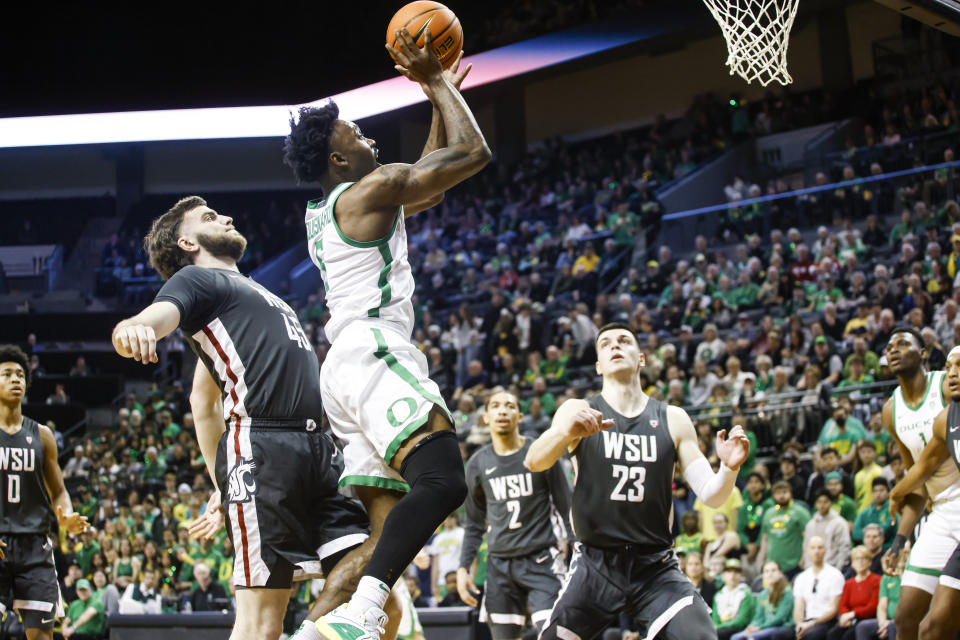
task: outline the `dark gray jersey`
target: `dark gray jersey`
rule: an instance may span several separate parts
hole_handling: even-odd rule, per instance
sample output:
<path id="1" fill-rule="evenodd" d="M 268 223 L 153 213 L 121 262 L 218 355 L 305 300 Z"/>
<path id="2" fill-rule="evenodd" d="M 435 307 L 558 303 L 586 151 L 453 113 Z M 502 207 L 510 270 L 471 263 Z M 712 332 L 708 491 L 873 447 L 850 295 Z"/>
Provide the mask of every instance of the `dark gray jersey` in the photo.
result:
<path id="1" fill-rule="evenodd" d="M 515 453 L 505 456 L 498 455 L 491 445 L 483 446 L 467 462 L 466 477 L 469 491 L 466 503 L 467 523 L 461 557 L 461 566 L 469 568 L 479 548 L 483 534 L 489 527 L 488 548 L 490 556 L 511 558 L 532 554 L 557 545 L 558 536 L 569 537 L 570 486 L 559 464 L 544 472 L 531 472 L 522 464 L 533 439 L 527 438 L 521 448 Z"/>
<path id="2" fill-rule="evenodd" d="M 169 301 L 179 308 L 181 316 L 180 327 L 192 348 L 220 386 L 223 394 L 224 417 L 272 419 L 319 419 L 322 411 L 319 382 L 319 365 L 316 355 L 293 310 L 281 299 L 251 279 L 231 270 L 204 268 L 191 265 L 180 270 L 166 282 L 156 297 L 156 301 Z"/>
<path id="3" fill-rule="evenodd" d="M 960 402 L 956 401 L 951 401 L 948 407 L 947 421 L 945 438 L 951 457 L 960 470 Z"/>
<path id="4" fill-rule="evenodd" d="M 575 473 L 572 516 L 574 532 L 581 541 L 592 546 L 606 548 L 634 545 L 652 550 L 669 548 L 673 543 L 670 528 L 672 501 L 672 485 L 676 452 L 667 422 L 667 404 L 650 397 L 646 406 L 639 416 L 628 418 L 614 411 L 598 393 L 587 401 L 591 407 L 601 412 L 605 419 L 613 419 L 615 423 L 611 428 L 581 440 L 572 454 Z"/>
<path id="5" fill-rule="evenodd" d="M 51 530 L 55 517 L 44 481 L 43 473 L 44 453 L 38 423 L 24 416 L 22 426 L 16 434 L 9 434 L 0 430 L 0 490 L 3 494 L 0 505 L 0 534 L 15 534 L 34 533 L 47 535 Z"/>

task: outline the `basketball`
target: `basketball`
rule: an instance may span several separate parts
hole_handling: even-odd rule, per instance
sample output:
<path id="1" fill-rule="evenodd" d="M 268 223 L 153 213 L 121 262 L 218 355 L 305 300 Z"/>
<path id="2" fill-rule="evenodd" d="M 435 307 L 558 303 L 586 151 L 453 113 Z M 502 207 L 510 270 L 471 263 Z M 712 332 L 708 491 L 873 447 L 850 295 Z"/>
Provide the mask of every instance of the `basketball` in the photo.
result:
<path id="1" fill-rule="evenodd" d="M 444 69 L 449 68 L 456 59 L 463 46 L 463 34 L 459 20 L 451 10 L 442 4 L 428 0 L 418 0 L 407 4 L 394 14 L 387 27 L 386 42 L 392 46 L 396 46 L 395 32 L 405 28 L 415 40 L 418 47 L 423 47 L 426 29 L 430 30 L 433 48 Z"/>

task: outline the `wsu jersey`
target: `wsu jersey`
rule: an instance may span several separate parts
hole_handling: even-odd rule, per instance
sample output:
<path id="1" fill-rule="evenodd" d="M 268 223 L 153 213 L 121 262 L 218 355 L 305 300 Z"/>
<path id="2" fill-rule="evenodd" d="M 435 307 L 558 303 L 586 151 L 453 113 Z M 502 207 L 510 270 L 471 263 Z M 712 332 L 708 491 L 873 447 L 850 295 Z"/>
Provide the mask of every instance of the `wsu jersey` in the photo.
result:
<path id="1" fill-rule="evenodd" d="M 55 517 L 43 478 L 44 453 L 38 423 L 24 416 L 21 429 L 13 436 L 0 430 L 0 489 L 3 493 L 0 511 L 0 534 L 18 534 L 33 533 L 47 535 L 51 530 Z"/>
<path id="2" fill-rule="evenodd" d="M 489 527 L 488 548 L 490 556 L 517 557 L 537 552 L 557 545 L 560 537 L 568 537 L 570 498 L 571 489 L 559 463 L 543 472 L 531 472 L 522 464 L 533 440 L 528 438 L 519 450 L 507 456 L 499 456 L 489 444 L 478 450 L 467 463 L 466 476 L 469 492 L 466 502 L 467 524 L 461 559 L 461 566 L 469 567 L 481 542 L 484 531 Z"/>
<path id="3" fill-rule="evenodd" d="M 637 417 L 629 418 L 614 411 L 598 393 L 587 401 L 591 407 L 600 411 L 605 419 L 613 419 L 615 424 L 611 428 L 581 440 L 572 454 L 575 474 L 573 493 L 572 522 L 575 535 L 585 543 L 602 549 L 632 545 L 651 550 L 668 549 L 674 544 L 670 529 L 672 502 L 672 487 L 676 451 L 667 423 L 667 404 L 649 397 L 646 407 Z"/>
<path id="4" fill-rule="evenodd" d="M 320 271 L 326 291 L 326 300 L 331 316 L 324 329 L 332 344 L 342 329 L 355 319 L 379 318 L 392 324 L 408 338 L 412 335 L 414 315 L 412 300 L 414 289 L 414 280 L 407 256 L 407 240 L 402 206 L 398 208 L 391 232 L 379 240 L 363 242 L 348 238 L 341 230 L 333 212 L 338 197 L 355 183 L 342 183 L 332 190 L 327 199 L 308 202 L 305 218 L 309 256 Z"/>
<path id="5" fill-rule="evenodd" d="M 170 301 L 180 310 L 180 326 L 190 345 L 221 388 L 225 420 L 248 418 L 298 420 L 309 419 L 319 421 L 322 409 L 320 394 L 319 363 L 311 343 L 304 333 L 295 313 L 284 301 L 251 279 L 235 271 L 190 265 L 181 269 L 166 282 L 154 301 Z M 256 367 L 247 368 L 250 362 L 259 363 Z"/>

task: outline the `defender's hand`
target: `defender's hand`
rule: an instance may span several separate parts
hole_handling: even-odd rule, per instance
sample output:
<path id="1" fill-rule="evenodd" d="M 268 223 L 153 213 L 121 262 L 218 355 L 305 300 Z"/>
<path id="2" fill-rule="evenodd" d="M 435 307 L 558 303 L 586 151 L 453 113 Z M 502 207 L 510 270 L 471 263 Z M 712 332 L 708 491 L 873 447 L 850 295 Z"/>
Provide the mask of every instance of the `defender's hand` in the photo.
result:
<path id="1" fill-rule="evenodd" d="M 87 531 L 90 527 L 86 517 L 77 513 L 73 513 L 69 515 L 64 515 L 62 507 L 58 506 L 56 513 L 59 526 L 65 528 L 68 533 L 73 534 L 79 534 Z"/>
<path id="2" fill-rule="evenodd" d="M 581 438 L 590 436 L 602 430 L 610 428 L 614 425 L 614 420 L 610 419 L 603 419 L 601 412 L 591 408 L 584 408 L 574 414 L 572 423 L 570 427 L 569 435 L 573 437 L 577 437 Z"/>
<path id="3" fill-rule="evenodd" d="M 210 539 L 220 531 L 225 525 L 225 519 L 221 503 L 221 492 L 218 490 L 213 492 L 208 502 L 204 514 L 195 519 L 188 529 L 192 539 Z"/>
<path id="4" fill-rule="evenodd" d="M 461 567 L 457 571 L 457 591 L 462 601 L 469 606 L 474 607 L 479 604 L 475 596 L 480 594 L 469 574 L 467 569 Z"/>
<path id="5" fill-rule="evenodd" d="M 729 438 L 726 437 L 726 430 L 722 430 L 717 434 L 716 443 L 716 448 L 717 454 L 721 461 L 729 468 L 733 470 L 738 470 L 748 457 L 750 449 L 749 441 L 742 426 L 737 425 L 730 431 Z"/>
<path id="6" fill-rule="evenodd" d="M 145 325 L 128 325 L 114 330 L 112 337 L 113 346 L 118 354 L 126 358 L 133 358 L 143 364 L 159 362 L 156 351 L 156 335 L 152 327 Z"/>

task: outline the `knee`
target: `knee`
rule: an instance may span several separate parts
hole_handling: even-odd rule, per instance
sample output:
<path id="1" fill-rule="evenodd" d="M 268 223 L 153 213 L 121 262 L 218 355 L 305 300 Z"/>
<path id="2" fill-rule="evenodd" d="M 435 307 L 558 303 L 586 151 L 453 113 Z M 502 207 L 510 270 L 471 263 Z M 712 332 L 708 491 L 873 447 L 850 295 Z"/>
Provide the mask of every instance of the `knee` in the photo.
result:
<path id="1" fill-rule="evenodd" d="M 946 627 L 943 620 L 932 612 L 922 619 L 919 629 L 920 637 L 926 640 L 941 640 L 946 635 L 948 635 Z"/>
<path id="2" fill-rule="evenodd" d="M 911 606 L 898 606 L 895 612 L 894 618 L 895 626 L 901 629 L 917 628 L 922 619 L 923 611 Z M 902 601 L 900 604 L 903 605 Z"/>

